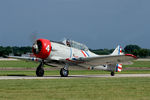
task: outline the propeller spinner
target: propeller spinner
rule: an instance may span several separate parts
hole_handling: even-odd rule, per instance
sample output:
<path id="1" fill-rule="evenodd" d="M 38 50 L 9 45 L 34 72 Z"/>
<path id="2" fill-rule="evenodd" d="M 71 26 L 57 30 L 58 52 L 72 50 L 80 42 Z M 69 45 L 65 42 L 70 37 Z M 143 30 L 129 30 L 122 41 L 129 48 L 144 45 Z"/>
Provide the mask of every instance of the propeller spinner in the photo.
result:
<path id="1" fill-rule="evenodd" d="M 45 39 L 39 39 L 33 44 L 32 49 L 32 51 L 35 56 L 42 59 L 46 59 L 50 54 L 51 50 L 51 42 L 49 40 Z"/>

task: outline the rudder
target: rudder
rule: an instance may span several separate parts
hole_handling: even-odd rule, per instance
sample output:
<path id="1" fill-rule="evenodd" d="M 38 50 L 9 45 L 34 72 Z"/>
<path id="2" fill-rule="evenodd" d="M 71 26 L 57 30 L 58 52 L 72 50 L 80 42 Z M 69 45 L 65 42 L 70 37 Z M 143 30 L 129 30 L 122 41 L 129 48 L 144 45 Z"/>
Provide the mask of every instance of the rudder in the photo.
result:
<path id="1" fill-rule="evenodd" d="M 119 44 L 116 49 L 115 49 L 111 55 L 123 55 L 125 53 L 122 52 L 122 48 Z"/>

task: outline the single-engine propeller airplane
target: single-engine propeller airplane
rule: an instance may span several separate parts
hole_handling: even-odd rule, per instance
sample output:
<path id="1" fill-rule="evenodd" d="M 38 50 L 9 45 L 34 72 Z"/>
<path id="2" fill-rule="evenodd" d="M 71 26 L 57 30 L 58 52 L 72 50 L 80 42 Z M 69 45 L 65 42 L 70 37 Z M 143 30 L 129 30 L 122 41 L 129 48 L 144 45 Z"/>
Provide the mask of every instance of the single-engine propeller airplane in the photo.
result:
<path id="1" fill-rule="evenodd" d="M 91 69 L 97 69 L 109 71 L 111 72 L 111 76 L 114 76 L 115 72 L 120 72 L 122 69 L 122 64 L 129 61 L 136 59 L 137 57 L 131 54 L 124 54 L 122 51 L 121 47 L 119 46 L 114 50 L 112 54 L 108 55 L 98 55 L 90 51 L 85 45 L 72 40 L 66 39 L 64 41 L 60 42 L 52 41 L 45 39 L 40 39 L 36 40 L 32 47 L 32 51 L 35 57 L 21 57 L 11 56 L 9 57 L 20 59 L 31 60 L 40 62 L 40 63 L 36 70 L 36 74 L 39 78 L 40 77 L 44 76 L 44 67 L 43 69 L 44 64 L 47 65 L 54 66 L 61 65 L 64 67 L 60 69 L 60 73 L 61 77 L 67 77 L 69 73 L 69 66 L 75 65 L 76 66 L 83 67 Z"/>

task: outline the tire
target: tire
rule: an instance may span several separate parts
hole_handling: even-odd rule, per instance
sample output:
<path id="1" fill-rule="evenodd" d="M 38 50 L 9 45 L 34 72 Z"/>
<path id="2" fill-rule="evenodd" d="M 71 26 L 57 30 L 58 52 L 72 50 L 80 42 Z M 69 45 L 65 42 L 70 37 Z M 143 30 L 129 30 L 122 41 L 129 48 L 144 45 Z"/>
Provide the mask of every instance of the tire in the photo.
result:
<path id="1" fill-rule="evenodd" d="M 116 74 L 113 72 L 111 72 L 111 76 L 114 76 Z"/>
<path id="2" fill-rule="evenodd" d="M 61 68 L 60 73 L 61 77 L 68 77 L 69 71 L 64 69 L 65 68 Z"/>
<path id="3" fill-rule="evenodd" d="M 38 67 L 36 71 L 36 75 L 39 77 L 43 77 L 44 75 L 44 69 L 42 67 Z"/>

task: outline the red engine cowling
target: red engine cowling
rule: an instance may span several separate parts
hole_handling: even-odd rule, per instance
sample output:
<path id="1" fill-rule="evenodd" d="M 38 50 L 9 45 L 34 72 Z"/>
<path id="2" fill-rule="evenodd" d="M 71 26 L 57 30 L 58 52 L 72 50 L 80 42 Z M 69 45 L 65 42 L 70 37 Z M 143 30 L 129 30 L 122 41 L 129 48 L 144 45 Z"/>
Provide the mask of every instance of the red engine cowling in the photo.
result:
<path id="1" fill-rule="evenodd" d="M 32 51 L 35 56 L 42 59 L 45 59 L 50 55 L 51 51 L 51 42 L 49 40 L 45 39 L 39 39 L 33 44 L 32 49 Z"/>

